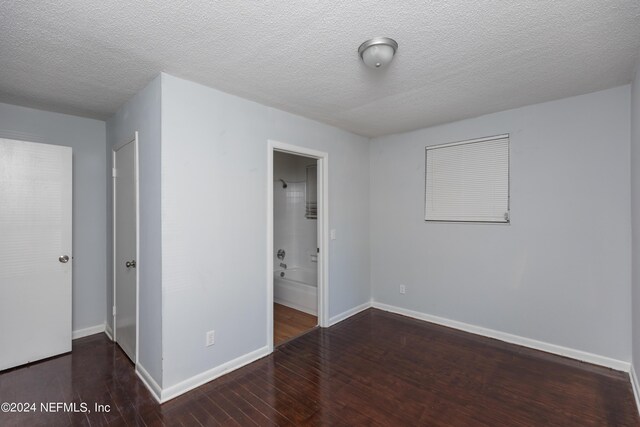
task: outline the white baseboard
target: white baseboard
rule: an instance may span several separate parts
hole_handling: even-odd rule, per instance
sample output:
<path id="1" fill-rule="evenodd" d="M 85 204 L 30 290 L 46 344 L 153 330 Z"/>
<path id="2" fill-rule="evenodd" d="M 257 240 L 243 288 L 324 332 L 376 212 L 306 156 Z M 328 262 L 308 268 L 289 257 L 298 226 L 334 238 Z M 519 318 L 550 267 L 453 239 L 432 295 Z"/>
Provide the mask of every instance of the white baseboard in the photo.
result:
<path id="1" fill-rule="evenodd" d="M 217 378 L 221 376 L 255 361 L 270 354 L 269 347 L 265 346 L 256 350 L 180 382 L 176 384 L 162 389 L 139 363 L 136 367 L 136 371 L 143 382 L 160 404 L 164 403 Z M 371 302 L 367 302 L 344 312 L 330 319 L 330 325 L 335 324 L 364 310 L 371 307 Z"/>
<path id="2" fill-rule="evenodd" d="M 161 397 L 162 389 L 159 385 L 142 365 L 138 362 L 135 367 L 135 371 L 137 375 L 150 392 L 155 399 L 161 404 Z"/>
<path id="3" fill-rule="evenodd" d="M 631 367 L 631 363 L 579 350 L 540 341 L 482 327 L 423 313 L 386 304 L 374 301 L 371 306 L 382 310 L 418 319 L 464 331 L 500 340 L 506 342 L 547 352 L 609 368 L 620 371 L 629 372 Z"/>
<path id="4" fill-rule="evenodd" d="M 105 325 L 105 330 L 104 332 L 111 341 L 114 341 L 113 335 L 113 331 L 110 325 L 108 323 L 106 324 Z"/>
<path id="5" fill-rule="evenodd" d="M 268 345 L 241 356 L 209 370 L 196 375 L 162 390 L 159 402 L 164 403 L 191 390 L 215 379 L 229 372 L 253 362 L 270 354 Z"/>
<path id="6" fill-rule="evenodd" d="M 73 331 L 72 334 L 72 339 L 77 339 L 96 334 L 105 332 L 105 323 L 98 325 Z"/>
<path id="7" fill-rule="evenodd" d="M 636 404 L 638 410 L 640 413 L 640 384 L 638 381 L 635 370 L 633 364 L 631 364 L 631 367 L 629 373 Z"/>
<path id="8" fill-rule="evenodd" d="M 344 312 L 334 316 L 329 319 L 329 326 L 332 326 L 358 313 L 372 307 L 371 301 L 359 305 L 348 310 Z"/>

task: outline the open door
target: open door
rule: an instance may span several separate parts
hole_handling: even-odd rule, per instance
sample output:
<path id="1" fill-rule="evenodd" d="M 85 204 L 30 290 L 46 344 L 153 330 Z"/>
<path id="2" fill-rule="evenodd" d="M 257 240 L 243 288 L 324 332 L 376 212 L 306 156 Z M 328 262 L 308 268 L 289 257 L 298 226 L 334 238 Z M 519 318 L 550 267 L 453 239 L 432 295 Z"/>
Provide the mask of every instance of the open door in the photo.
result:
<path id="1" fill-rule="evenodd" d="M 72 149 L 67 147 L 5 139 L 0 140 L 0 370 L 6 369 L 71 351 L 72 340 Z"/>
<path id="2" fill-rule="evenodd" d="M 308 313 L 313 313 L 312 317 L 298 323 L 303 330 L 308 329 L 303 323 L 309 321 L 312 326 L 329 327 L 328 287 L 329 289 L 328 270 L 329 213 L 328 204 L 329 197 L 328 180 L 328 153 L 272 140 L 268 140 L 267 149 L 267 297 L 267 340 L 266 345 L 270 352 L 274 350 L 275 324 L 274 317 L 276 294 L 281 306 L 283 300 L 289 299 L 289 307 Z M 305 194 L 302 214 L 296 214 L 298 218 L 303 217 L 307 220 L 315 221 L 316 247 L 303 252 L 305 259 L 317 265 L 313 270 L 313 277 L 308 274 L 308 268 L 290 268 L 299 263 L 293 258 L 293 263 L 287 262 L 286 251 L 280 244 L 275 249 L 274 204 L 275 190 L 289 189 L 289 184 L 283 177 L 274 175 L 274 153 L 283 153 L 304 158 L 307 177 L 303 178 L 305 191 L 295 191 L 295 193 Z M 296 294 L 296 301 L 307 301 L 303 304 L 291 304 L 292 299 L 287 297 Z M 305 298 L 312 294 L 311 288 L 315 288 L 313 298 Z M 281 312 L 281 316 L 288 316 L 287 312 Z M 279 291 L 275 291 L 275 286 L 280 286 Z M 307 192 L 307 186 L 311 191 Z"/>

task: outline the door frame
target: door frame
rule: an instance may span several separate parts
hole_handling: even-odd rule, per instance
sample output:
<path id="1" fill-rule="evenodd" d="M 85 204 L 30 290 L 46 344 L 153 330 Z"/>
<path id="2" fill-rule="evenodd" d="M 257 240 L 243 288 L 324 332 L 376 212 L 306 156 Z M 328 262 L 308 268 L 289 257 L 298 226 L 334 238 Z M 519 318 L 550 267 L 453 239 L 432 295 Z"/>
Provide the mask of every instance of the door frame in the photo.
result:
<path id="1" fill-rule="evenodd" d="M 267 281 L 267 345 L 270 354 L 274 349 L 274 323 L 273 319 L 274 291 L 274 272 L 273 257 L 274 227 L 273 223 L 274 195 L 274 167 L 273 163 L 275 151 L 316 159 L 317 163 L 318 203 L 317 238 L 319 251 L 318 256 L 318 284 L 317 299 L 318 327 L 329 327 L 329 246 L 329 189 L 328 180 L 329 176 L 328 159 L 328 153 L 269 139 L 267 151 Z"/>
<path id="2" fill-rule="evenodd" d="M 117 327 L 116 323 L 117 311 L 117 298 L 117 284 L 116 267 L 117 263 L 116 252 L 116 238 L 117 234 L 116 213 L 116 198 L 117 194 L 116 181 L 117 177 L 116 168 L 116 152 L 125 146 L 132 143 L 134 144 L 134 184 L 136 212 L 136 246 L 135 255 L 136 263 L 139 264 L 139 238 L 140 234 L 139 195 L 139 154 L 138 131 L 134 131 L 134 138 L 128 140 L 113 147 L 112 152 L 112 226 L 113 233 L 112 238 L 113 249 L 112 249 L 113 301 L 112 311 L 113 321 L 113 341 L 117 343 Z M 136 285 L 136 347 L 134 364 L 137 366 L 139 358 L 139 308 L 140 304 L 139 299 L 139 269 L 137 264 L 135 271 Z"/>

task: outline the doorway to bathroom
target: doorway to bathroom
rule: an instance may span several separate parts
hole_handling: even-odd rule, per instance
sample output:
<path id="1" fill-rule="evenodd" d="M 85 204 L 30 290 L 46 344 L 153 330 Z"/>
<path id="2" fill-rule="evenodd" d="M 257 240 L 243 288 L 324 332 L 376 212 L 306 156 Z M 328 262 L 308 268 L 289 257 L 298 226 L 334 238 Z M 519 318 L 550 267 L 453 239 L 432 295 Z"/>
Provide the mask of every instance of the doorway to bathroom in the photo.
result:
<path id="1" fill-rule="evenodd" d="M 269 141 L 268 220 L 268 295 L 268 345 L 272 349 L 313 329 L 318 325 L 325 326 L 326 270 L 326 194 L 326 176 L 327 154 L 273 141 Z"/>

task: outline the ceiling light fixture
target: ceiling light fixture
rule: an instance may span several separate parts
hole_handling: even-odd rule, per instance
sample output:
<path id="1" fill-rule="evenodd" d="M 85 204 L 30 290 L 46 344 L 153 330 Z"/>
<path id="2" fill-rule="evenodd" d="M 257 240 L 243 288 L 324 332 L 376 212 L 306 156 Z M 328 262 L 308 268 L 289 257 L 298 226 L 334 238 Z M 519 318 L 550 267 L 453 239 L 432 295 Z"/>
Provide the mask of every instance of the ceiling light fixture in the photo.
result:
<path id="1" fill-rule="evenodd" d="M 398 47 L 398 43 L 393 39 L 385 37 L 377 37 L 366 41 L 359 46 L 358 51 L 361 58 L 366 65 L 371 68 L 382 68 L 391 62 Z"/>

